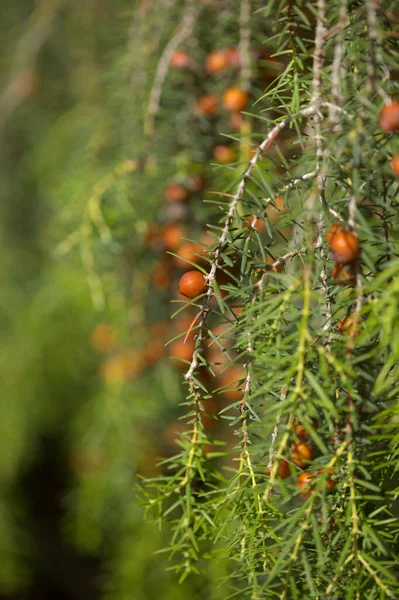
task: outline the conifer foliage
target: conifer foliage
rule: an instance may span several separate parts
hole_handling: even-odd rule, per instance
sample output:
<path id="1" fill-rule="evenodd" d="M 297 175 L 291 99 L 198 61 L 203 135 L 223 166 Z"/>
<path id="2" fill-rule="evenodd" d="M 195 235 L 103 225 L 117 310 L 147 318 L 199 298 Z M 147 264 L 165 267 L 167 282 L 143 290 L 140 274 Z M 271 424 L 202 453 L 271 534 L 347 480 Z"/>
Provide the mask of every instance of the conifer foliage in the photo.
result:
<path id="1" fill-rule="evenodd" d="M 266 1 L 258 4 L 243 0 L 231 8 L 216 2 L 186 3 L 179 27 L 166 45 L 155 72 L 146 123 L 150 138 L 168 117 L 161 95 L 175 85 L 190 90 L 201 88 L 188 123 L 177 131 L 195 157 L 212 151 L 219 165 L 207 187 L 207 213 L 195 213 L 206 225 L 207 236 L 181 258 L 190 270 L 181 279 L 175 323 L 188 314 L 186 329 L 175 328 L 184 367 L 186 429 L 179 439 L 179 452 L 162 463 L 164 473 L 139 485 L 151 517 L 171 527 L 168 549 L 180 580 L 206 570 L 208 562 L 227 557 L 229 597 L 252 598 L 378 599 L 398 595 L 396 564 L 398 548 L 398 435 L 396 426 L 398 405 L 398 346 L 395 331 L 399 324 L 397 296 L 398 250 L 398 186 L 395 158 L 397 154 L 398 32 L 394 2 L 327 0 Z M 175 188 L 171 205 L 180 207 L 187 196 Z M 202 36 L 203 26 L 219 13 L 219 21 Z M 187 279 L 199 281 L 187 290 Z"/>

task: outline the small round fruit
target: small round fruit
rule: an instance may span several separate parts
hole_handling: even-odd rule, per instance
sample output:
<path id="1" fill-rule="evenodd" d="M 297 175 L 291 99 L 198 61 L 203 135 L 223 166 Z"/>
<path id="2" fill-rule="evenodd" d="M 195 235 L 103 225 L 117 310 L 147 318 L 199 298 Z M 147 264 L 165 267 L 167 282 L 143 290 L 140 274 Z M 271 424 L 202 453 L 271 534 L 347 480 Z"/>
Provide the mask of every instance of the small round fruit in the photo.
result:
<path id="1" fill-rule="evenodd" d="M 245 226 L 249 228 L 255 229 L 259 232 L 263 231 L 265 228 L 265 223 L 263 219 L 258 217 L 257 216 L 256 221 L 254 224 L 255 215 L 252 215 L 245 218 L 244 221 Z"/>
<path id="2" fill-rule="evenodd" d="M 339 224 L 335 223 L 331 225 L 329 232 L 326 233 L 326 240 L 328 244 L 330 244 L 335 234 L 343 230 L 341 226 Z"/>
<path id="3" fill-rule="evenodd" d="M 198 271 L 189 271 L 180 278 L 179 284 L 179 290 L 181 294 L 189 298 L 194 298 L 202 294 L 206 291 L 206 284 L 205 279 L 202 273 Z"/>
<path id="4" fill-rule="evenodd" d="M 230 124 L 233 130 L 236 131 L 240 131 L 241 128 L 244 121 L 244 119 L 243 115 L 239 112 L 232 112 L 230 118 Z"/>
<path id="5" fill-rule="evenodd" d="M 296 483 L 296 487 L 301 490 L 300 495 L 304 498 L 308 498 L 310 494 L 314 488 L 312 484 L 315 478 L 314 474 L 310 472 L 302 472 L 298 477 Z"/>
<path id="6" fill-rule="evenodd" d="M 338 263 L 332 268 L 332 276 L 338 285 L 354 285 L 356 282 L 356 270 L 354 269 L 352 264 L 348 264 L 348 268 L 345 269 L 345 265 Z"/>
<path id="7" fill-rule="evenodd" d="M 228 164 L 236 161 L 237 157 L 235 152 L 230 146 L 222 145 L 217 145 L 213 151 L 214 156 L 219 163 L 224 164 Z"/>
<path id="8" fill-rule="evenodd" d="M 395 176 L 399 177 L 399 154 L 396 154 L 391 160 L 391 166 L 392 170 L 395 175 Z"/>
<path id="9" fill-rule="evenodd" d="M 176 266 L 180 269 L 186 270 L 192 266 L 191 262 L 201 266 L 206 265 L 205 254 L 206 254 L 204 246 L 200 244 L 196 244 L 192 242 L 184 242 L 180 247 L 177 252 L 178 256 L 173 256 L 173 261 Z"/>
<path id="10" fill-rule="evenodd" d="M 218 73 L 223 71 L 230 66 L 228 50 L 224 49 L 219 50 L 215 50 L 208 55 L 206 59 L 205 66 L 208 73 L 213 74 Z"/>
<path id="11" fill-rule="evenodd" d="M 248 94 L 243 90 L 237 87 L 232 87 L 227 89 L 223 96 L 223 104 L 226 109 L 233 112 L 238 112 L 242 111 L 245 107 L 247 103 L 248 99 Z"/>
<path id="12" fill-rule="evenodd" d="M 303 441 L 310 437 L 309 431 L 296 419 L 294 421 L 294 429 L 295 433 L 300 440 Z M 315 417 L 314 419 L 313 417 L 311 427 L 316 430 L 318 429 L 318 421 Z"/>
<path id="13" fill-rule="evenodd" d="M 346 265 L 353 262 L 358 258 L 360 251 L 360 244 L 357 235 L 353 232 L 347 232 L 343 230 L 339 230 L 334 234 L 332 235 L 330 243 L 330 248 L 336 263 Z"/>
<path id="14" fill-rule="evenodd" d="M 181 50 L 177 50 L 173 52 L 173 53 L 170 59 L 170 65 L 174 68 L 182 70 L 188 69 L 192 67 L 193 62 L 190 56 L 187 52 Z"/>
<path id="15" fill-rule="evenodd" d="M 170 357 L 176 360 L 179 366 L 185 367 L 187 362 L 190 362 L 193 356 L 194 351 L 195 347 L 195 343 L 194 339 L 187 339 L 185 343 L 183 336 L 171 342 L 167 347 L 167 350 Z"/>
<path id="16" fill-rule="evenodd" d="M 196 105 L 197 110 L 200 114 L 205 115 L 213 115 L 217 112 L 219 104 L 219 99 L 218 95 L 211 93 L 202 96 L 197 100 Z"/>
<path id="17" fill-rule="evenodd" d="M 379 117 L 379 124 L 380 128 L 386 132 L 399 132 L 399 102 L 395 102 L 383 106 L 380 112 Z"/>
<path id="18" fill-rule="evenodd" d="M 186 187 L 181 184 L 175 183 L 171 183 L 166 186 L 164 194 L 166 202 L 174 202 L 183 203 L 188 201 L 190 197 L 190 191 Z"/>
<path id="19" fill-rule="evenodd" d="M 283 265 L 282 263 L 277 265 L 276 267 L 273 267 L 272 266 L 276 261 L 272 258 L 269 256 L 268 255 L 266 260 L 268 265 L 270 266 L 273 268 L 269 269 L 273 272 L 281 273 L 283 270 Z"/>
<path id="20" fill-rule="evenodd" d="M 278 467 L 277 474 L 283 479 L 284 479 L 288 478 L 291 474 L 291 472 L 289 464 L 286 459 L 283 458 L 280 462 Z M 271 471 L 267 466 L 266 470 L 266 474 L 270 476 L 271 472 Z"/>
<path id="21" fill-rule="evenodd" d="M 181 245 L 182 239 L 186 233 L 185 228 L 181 224 L 177 223 L 169 223 L 162 228 L 160 232 L 162 238 L 165 246 L 167 250 L 174 251 Z"/>
<path id="22" fill-rule="evenodd" d="M 291 445 L 291 456 L 293 461 L 297 466 L 302 467 L 306 466 L 312 459 L 314 454 L 312 446 L 302 441 L 297 442 L 293 441 Z"/>

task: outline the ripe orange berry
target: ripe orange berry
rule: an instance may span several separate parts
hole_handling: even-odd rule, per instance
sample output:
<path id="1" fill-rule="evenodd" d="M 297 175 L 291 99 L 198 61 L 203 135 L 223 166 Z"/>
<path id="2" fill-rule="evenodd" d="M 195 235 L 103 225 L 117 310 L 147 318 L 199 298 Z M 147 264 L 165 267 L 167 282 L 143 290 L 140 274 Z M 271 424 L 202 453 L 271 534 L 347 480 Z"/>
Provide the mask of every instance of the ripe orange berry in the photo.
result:
<path id="1" fill-rule="evenodd" d="M 328 244 L 330 244 L 335 234 L 342 230 L 342 226 L 336 223 L 335 223 L 331 225 L 329 232 L 327 232 L 326 236 L 326 240 Z"/>
<path id="2" fill-rule="evenodd" d="M 210 93 L 202 96 L 197 100 L 196 105 L 197 110 L 200 114 L 207 115 L 213 115 L 217 112 L 219 103 L 219 98 L 216 94 Z"/>
<path id="3" fill-rule="evenodd" d="M 172 357 L 177 360 L 179 366 L 185 367 L 184 361 L 186 362 L 190 362 L 192 358 L 194 352 L 195 346 L 195 342 L 193 338 L 188 338 L 184 343 L 184 336 L 183 336 L 171 342 L 167 347 L 167 350 L 170 357 Z"/>
<path id="4" fill-rule="evenodd" d="M 162 228 L 160 232 L 162 238 L 165 246 L 167 250 L 174 251 L 181 245 L 182 239 L 186 233 L 185 229 L 181 224 L 177 223 L 169 223 Z"/>
<path id="5" fill-rule="evenodd" d="M 238 131 L 240 131 L 244 119 L 243 115 L 239 112 L 232 112 L 230 118 L 230 124 L 233 130 Z"/>
<path id="6" fill-rule="evenodd" d="M 221 386 L 225 387 L 221 393 L 223 394 L 223 398 L 231 402 L 233 402 L 241 400 L 243 393 L 244 383 L 237 384 L 239 380 L 245 380 L 246 374 L 245 369 L 241 366 L 237 364 L 232 366 L 221 373 L 219 377 L 220 382 Z"/>
<path id="7" fill-rule="evenodd" d="M 394 174 L 398 177 L 399 177 L 399 154 L 398 154 L 392 158 L 391 161 L 391 167 Z"/>
<path id="8" fill-rule="evenodd" d="M 282 459 L 280 462 L 277 472 L 278 475 L 283 479 L 284 479 L 288 478 L 291 474 L 291 472 L 289 464 L 286 459 Z M 266 474 L 270 476 L 271 472 L 269 468 L 267 466 L 266 470 Z"/>
<path id="9" fill-rule="evenodd" d="M 348 268 L 345 269 L 345 265 L 338 263 L 332 268 L 332 276 L 336 281 L 337 285 L 354 285 L 356 282 L 356 271 L 353 265 L 349 264 Z"/>
<path id="10" fill-rule="evenodd" d="M 297 442 L 293 441 L 291 445 L 291 456 L 293 461 L 297 466 L 302 467 L 306 466 L 313 457 L 313 448 L 310 444 L 306 444 L 306 443 L 302 441 Z"/>
<path id="11" fill-rule="evenodd" d="M 283 270 L 283 264 L 280 264 L 270 270 L 273 272 L 276 272 L 281 273 Z M 274 264 L 275 260 L 274 260 L 269 256 L 268 255 L 266 260 L 268 265 L 270 265 L 270 266 Z"/>
<path id="12" fill-rule="evenodd" d="M 194 298 L 198 296 L 206 291 L 206 284 L 205 279 L 202 273 L 198 271 L 188 271 L 180 278 L 179 285 L 179 290 L 181 294 L 189 298 Z"/>
<path id="13" fill-rule="evenodd" d="M 164 192 L 166 202 L 177 202 L 182 203 L 188 201 L 190 197 L 190 192 L 186 187 L 181 184 L 177 183 L 172 183 L 167 185 Z"/>
<path id="14" fill-rule="evenodd" d="M 304 427 L 300 423 L 296 418 L 294 421 L 294 429 L 295 433 L 300 440 L 303 441 L 310 437 L 309 431 Z M 314 419 L 313 417 L 311 426 L 312 428 L 317 430 L 318 428 L 318 421 L 315 417 Z"/>
<path id="15" fill-rule="evenodd" d="M 248 94 L 240 88 L 232 87 L 227 89 L 223 96 L 223 104 L 226 109 L 233 112 L 239 112 L 244 109 L 247 103 L 248 99 Z"/>
<path id="16" fill-rule="evenodd" d="M 395 102 L 383 106 L 380 112 L 379 117 L 379 125 L 381 129 L 387 132 L 399 132 L 399 102 Z"/>
<path id="17" fill-rule="evenodd" d="M 246 227 L 255 229 L 259 232 L 263 231 L 265 227 L 265 224 L 263 219 L 258 217 L 255 223 L 256 224 L 253 224 L 255 216 L 253 215 L 248 217 L 244 218 L 244 223 Z"/>
<path id="18" fill-rule="evenodd" d="M 311 485 L 314 482 L 315 476 L 312 472 L 302 472 L 298 477 L 296 483 L 296 488 L 303 490 L 300 494 L 303 498 L 308 498 L 313 488 Z"/>
<path id="19" fill-rule="evenodd" d="M 219 163 L 224 164 L 228 164 L 236 161 L 237 157 L 235 152 L 230 146 L 222 145 L 217 145 L 213 151 L 214 156 Z"/>
<path id="20" fill-rule="evenodd" d="M 186 270 L 192 266 L 191 262 L 201 266 L 206 264 L 205 256 L 206 254 L 204 246 L 200 244 L 196 244 L 192 242 L 184 242 L 177 251 L 178 257 L 173 255 L 173 261 L 176 266 L 181 269 Z"/>
<path id="21" fill-rule="evenodd" d="M 335 233 L 332 233 L 329 244 L 335 262 L 341 264 L 346 265 L 355 261 L 360 253 L 360 244 L 357 235 L 353 232 L 345 232 L 342 228 L 338 228 Z"/>
<path id="22" fill-rule="evenodd" d="M 208 73 L 213 74 L 224 71 L 230 65 L 229 60 L 229 55 L 227 49 L 222 49 L 218 50 L 215 50 L 208 55 L 206 59 L 205 66 Z"/>
<path id="23" fill-rule="evenodd" d="M 174 68 L 183 70 L 191 68 L 193 64 L 192 58 L 190 56 L 187 52 L 181 50 L 177 50 L 173 52 L 173 53 L 170 59 L 170 65 Z"/>

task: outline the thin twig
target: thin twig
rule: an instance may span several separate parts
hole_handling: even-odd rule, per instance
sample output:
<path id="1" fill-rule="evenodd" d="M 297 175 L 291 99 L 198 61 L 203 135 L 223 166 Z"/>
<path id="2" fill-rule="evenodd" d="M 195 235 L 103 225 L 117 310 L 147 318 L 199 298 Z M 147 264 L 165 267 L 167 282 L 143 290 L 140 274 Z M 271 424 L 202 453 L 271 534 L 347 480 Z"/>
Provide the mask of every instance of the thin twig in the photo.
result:
<path id="1" fill-rule="evenodd" d="M 263 155 L 272 145 L 283 129 L 294 119 L 295 115 L 289 115 L 276 124 L 257 149 L 247 168 L 244 172 L 235 194 L 230 204 L 225 223 L 217 246 L 214 251 L 214 258 L 211 269 L 207 277 L 208 289 L 205 296 L 202 307 L 202 316 L 200 320 L 196 346 L 190 366 L 184 377 L 186 381 L 191 379 L 199 363 L 198 355 L 200 345 L 204 337 L 205 326 L 210 308 L 210 303 L 214 294 L 212 285 L 216 278 L 216 273 L 219 266 L 219 259 L 225 245 L 227 237 L 236 214 L 236 210 L 250 180 L 253 170 Z M 308 105 L 299 111 L 297 117 L 309 117 L 316 111 L 312 105 Z"/>
<path id="2" fill-rule="evenodd" d="M 12 114 L 24 100 L 25 96 L 17 92 L 19 77 L 25 72 L 33 69 L 38 56 L 43 47 L 51 34 L 54 20 L 59 10 L 63 4 L 65 0 L 42 0 L 31 15 L 28 22 L 26 34 L 22 38 L 17 47 L 8 82 L 0 99 L 0 138 L 8 120 Z"/>
<path id="3" fill-rule="evenodd" d="M 202 7 L 191 0 L 188 0 L 180 23 L 175 33 L 169 41 L 164 50 L 158 63 L 152 87 L 144 125 L 144 130 L 147 136 L 152 136 L 154 132 L 155 120 L 157 114 L 159 110 L 161 96 L 165 80 L 169 69 L 170 61 L 173 53 L 179 45 L 183 43 L 192 33 L 196 19 Z"/>

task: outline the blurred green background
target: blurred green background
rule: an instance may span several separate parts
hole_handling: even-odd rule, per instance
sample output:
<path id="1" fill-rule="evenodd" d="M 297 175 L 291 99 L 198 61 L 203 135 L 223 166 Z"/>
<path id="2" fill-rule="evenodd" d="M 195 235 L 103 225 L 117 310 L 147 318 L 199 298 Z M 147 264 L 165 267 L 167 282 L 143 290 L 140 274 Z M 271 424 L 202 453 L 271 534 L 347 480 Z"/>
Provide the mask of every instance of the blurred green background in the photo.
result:
<path id="1" fill-rule="evenodd" d="M 131 175 L 147 148 L 140 142 L 143 100 L 148 92 L 147 63 L 174 28 L 182 4 L 162 1 L 149 17 L 150 2 L 115 0 L 15 0 L 2 4 L 0 19 L 0 85 L 1 271 L 0 318 L 1 329 L 0 480 L 0 598 L 16 599 L 147 599 L 219 598 L 224 594 L 211 583 L 222 575 L 220 564 L 214 574 L 212 564 L 202 583 L 189 581 L 178 587 L 164 554 L 157 554 L 167 535 L 143 520 L 143 511 L 134 496 L 134 474 L 156 475 L 156 457 L 173 451 L 173 427 L 168 436 L 163 433 L 168 422 L 176 420 L 181 399 L 180 373 L 168 359 L 159 362 L 156 353 L 164 343 L 169 305 L 165 292 L 154 297 L 148 286 L 152 255 L 142 248 L 148 220 L 158 211 L 157 189 L 166 176 L 161 168 L 145 184 Z M 138 349 L 153 339 L 159 343 L 149 347 L 148 365 L 140 365 Z M 149 330 L 148 321 L 159 326 Z"/>

